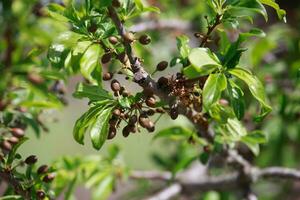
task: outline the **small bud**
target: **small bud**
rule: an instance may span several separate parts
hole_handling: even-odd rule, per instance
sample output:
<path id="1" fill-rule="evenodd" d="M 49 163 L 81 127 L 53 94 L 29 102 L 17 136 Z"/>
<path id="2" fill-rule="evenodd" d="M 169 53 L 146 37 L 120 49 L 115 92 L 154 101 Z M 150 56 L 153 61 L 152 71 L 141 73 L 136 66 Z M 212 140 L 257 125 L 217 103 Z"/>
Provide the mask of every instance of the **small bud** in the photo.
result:
<path id="1" fill-rule="evenodd" d="M 110 36 L 112 37 L 109 37 L 109 42 L 113 45 L 117 44 L 118 42 L 118 38 L 114 36 Z"/>
<path id="2" fill-rule="evenodd" d="M 166 112 L 162 109 L 160 107 L 159 109 L 158 107 L 155 111 L 158 113 L 162 114 Z"/>
<path id="3" fill-rule="evenodd" d="M 43 200 L 46 196 L 45 192 L 41 190 L 37 190 L 36 193 L 36 195 L 39 200 Z"/>
<path id="4" fill-rule="evenodd" d="M 12 135 L 18 138 L 20 138 L 24 136 L 25 134 L 23 129 L 19 128 L 12 128 L 11 131 Z"/>
<path id="5" fill-rule="evenodd" d="M 142 35 L 141 37 L 140 35 L 139 42 L 143 45 L 149 45 L 147 44 L 151 43 L 151 38 L 147 35 Z"/>
<path id="6" fill-rule="evenodd" d="M 103 79 L 104 81 L 108 81 L 112 79 L 113 78 L 113 74 L 109 72 L 107 72 L 103 74 Z"/>
<path id="7" fill-rule="evenodd" d="M 117 131 L 115 127 L 110 127 L 107 138 L 109 140 L 113 139 L 116 135 Z"/>
<path id="8" fill-rule="evenodd" d="M 154 132 L 155 130 L 155 126 L 153 122 L 149 120 L 149 121 L 146 126 L 146 129 L 150 132 Z"/>
<path id="9" fill-rule="evenodd" d="M 101 59 L 102 64 L 106 64 L 111 61 L 112 57 L 112 54 L 111 53 L 107 53 L 103 55 Z"/>
<path id="10" fill-rule="evenodd" d="M 52 172 L 51 174 L 47 174 L 43 179 L 43 182 L 48 183 L 50 183 L 52 181 L 54 181 L 52 180 L 56 177 L 55 176 Z"/>
<path id="11" fill-rule="evenodd" d="M 33 155 L 30 156 L 25 159 L 25 163 L 29 165 L 32 165 L 36 163 L 38 159 L 37 156 Z"/>
<path id="12" fill-rule="evenodd" d="M 168 62 L 166 61 L 162 61 L 157 65 L 157 69 L 156 67 L 157 71 L 164 71 L 168 66 Z"/>
<path id="13" fill-rule="evenodd" d="M 145 102 L 146 102 L 146 105 L 153 108 L 154 106 L 155 108 L 156 103 L 156 99 L 152 96 L 153 97 L 148 97 Z"/>
<path id="14" fill-rule="evenodd" d="M 48 172 L 49 168 L 47 165 L 42 165 L 37 169 L 37 173 L 41 175 L 42 174 L 44 174 Z"/>
<path id="15" fill-rule="evenodd" d="M 115 79 L 111 82 L 111 89 L 115 92 L 117 92 L 121 90 L 121 86 L 119 82 Z"/>
<path id="16" fill-rule="evenodd" d="M 126 32 L 124 35 L 124 41 L 128 43 L 132 43 L 135 39 L 134 34 L 131 32 Z"/>
<path id="17" fill-rule="evenodd" d="M 171 104 L 170 113 L 171 119 L 175 120 L 176 119 L 177 119 L 179 114 L 178 111 L 178 105 L 177 104 L 173 104 L 172 106 Z"/>

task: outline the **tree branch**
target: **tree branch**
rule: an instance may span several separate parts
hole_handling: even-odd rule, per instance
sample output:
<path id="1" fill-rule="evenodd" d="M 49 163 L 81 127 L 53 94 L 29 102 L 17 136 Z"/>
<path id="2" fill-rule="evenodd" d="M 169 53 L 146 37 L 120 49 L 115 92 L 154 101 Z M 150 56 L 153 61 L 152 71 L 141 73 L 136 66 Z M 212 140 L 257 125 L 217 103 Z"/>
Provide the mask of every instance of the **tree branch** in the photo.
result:
<path id="1" fill-rule="evenodd" d="M 167 187 L 161 191 L 154 195 L 150 197 L 145 199 L 146 200 L 166 200 L 171 199 L 176 196 L 180 194 L 182 190 L 182 186 L 180 184 L 176 183 L 173 184 Z"/>

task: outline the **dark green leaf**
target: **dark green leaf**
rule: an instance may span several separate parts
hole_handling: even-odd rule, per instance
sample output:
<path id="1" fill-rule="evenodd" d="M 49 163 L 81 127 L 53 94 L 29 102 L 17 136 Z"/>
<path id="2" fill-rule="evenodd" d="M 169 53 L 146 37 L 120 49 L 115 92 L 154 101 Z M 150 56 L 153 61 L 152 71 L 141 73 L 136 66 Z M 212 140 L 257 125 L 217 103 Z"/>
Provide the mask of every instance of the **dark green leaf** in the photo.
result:
<path id="1" fill-rule="evenodd" d="M 240 120 L 242 119 L 245 113 L 245 104 L 243 91 L 235 84 L 234 83 L 233 81 L 229 81 L 228 94 L 229 92 L 230 102 L 232 107 L 237 118 Z"/>
<path id="2" fill-rule="evenodd" d="M 90 85 L 83 83 L 79 83 L 77 86 L 75 93 L 73 95 L 74 97 L 79 98 L 89 98 L 90 101 L 98 101 L 109 100 L 113 100 L 113 98 L 107 91 L 103 89 L 99 86 Z"/>

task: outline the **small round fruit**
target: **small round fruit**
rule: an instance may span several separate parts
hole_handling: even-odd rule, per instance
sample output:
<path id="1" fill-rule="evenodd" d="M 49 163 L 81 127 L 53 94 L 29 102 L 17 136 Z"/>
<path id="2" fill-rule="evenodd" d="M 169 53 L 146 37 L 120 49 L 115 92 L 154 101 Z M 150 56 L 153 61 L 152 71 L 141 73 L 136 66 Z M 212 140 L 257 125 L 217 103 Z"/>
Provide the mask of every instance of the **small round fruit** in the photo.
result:
<path id="1" fill-rule="evenodd" d="M 156 99 L 152 96 L 153 97 L 148 97 L 145 102 L 147 106 L 154 108 L 156 104 Z"/>
<path id="2" fill-rule="evenodd" d="M 37 190 L 36 193 L 37 198 L 40 200 L 44 199 L 46 196 L 45 192 L 41 190 Z"/>
<path id="3" fill-rule="evenodd" d="M 157 68 L 157 71 L 164 71 L 168 66 L 168 62 L 166 61 L 160 61 L 162 62 L 158 63 L 156 70 Z"/>
<path id="4" fill-rule="evenodd" d="M 109 42 L 113 45 L 117 44 L 118 42 L 118 38 L 114 36 L 110 36 L 112 37 L 109 37 Z"/>
<path id="5" fill-rule="evenodd" d="M 47 174 L 43 179 L 43 182 L 48 183 L 52 182 L 54 180 L 55 176 L 52 172 L 51 174 Z"/>
<path id="6" fill-rule="evenodd" d="M 128 126 L 126 126 L 123 128 L 122 133 L 125 138 L 128 137 L 131 131 L 130 130 L 130 126 L 126 125 Z"/>
<path id="7" fill-rule="evenodd" d="M 118 55 L 117 57 L 120 62 L 124 64 L 128 61 L 128 57 L 125 52 L 123 52 L 119 54 Z"/>
<path id="8" fill-rule="evenodd" d="M 134 124 L 136 123 L 138 119 L 136 115 L 132 115 L 129 119 L 129 124 L 133 125 Z"/>
<path id="9" fill-rule="evenodd" d="M 24 130 L 20 128 L 12 128 L 11 131 L 12 135 L 18 138 L 22 138 L 25 134 Z"/>
<path id="10" fill-rule="evenodd" d="M 1 148 L 6 151 L 11 151 L 12 150 L 12 146 L 11 143 L 6 140 L 4 140 L 1 145 Z"/>
<path id="11" fill-rule="evenodd" d="M 113 74 L 109 72 L 107 72 L 103 74 L 103 79 L 104 81 L 108 81 L 112 79 L 113 78 Z"/>
<path id="12" fill-rule="evenodd" d="M 166 87 L 169 83 L 169 79 L 165 77 L 160 77 L 158 80 L 158 86 L 161 87 Z"/>
<path id="13" fill-rule="evenodd" d="M 37 156 L 33 155 L 28 156 L 25 160 L 25 163 L 29 165 L 32 165 L 36 163 L 38 159 Z"/>
<path id="14" fill-rule="evenodd" d="M 119 82 L 115 79 L 111 82 L 111 89 L 115 92 L 117 92 L 121 90 L 121 86 Z"/>
<path id="15" fill-rule="evenodd" d="M 19 138 L 12 136 L 14 137 L 9 138 L 7 141 L 13 145 L 17 144 L 19 142 Z"/>
<path id="16" fill-rule="evenodd" d="M 117 117 L 119 117 L 121 114 L 121 110 L 120 109 L 116 109 L 113 111 L 113 115 Z"/>
<path id="17" fill-rule="evenodd" d="M 111 53 L 107 53 L 103 55 L 101 59 L 102 64 L 106 64 L 111 61 L 112 57 L 112 54 Z"/>
<path id="18" fill-rule="evenodd" d="M 37 173 L 40 174 L 44 174 L 48 172 L 49 168 L 47 165 L 42 165 L 37 169 Z"/>
<path id="19" fill-rule="evenodd" d="M 116 135 L 117 131 L 115 127 L 110 127 L 107 138 L 109 140 L 113 139 Z"/>
<path id="20" fill-rule="evenodd" d="M 154 132 L 155 130 L 155 124 L 151 121 L 149 120 L 147 124 L 146 125 L 146 129 L 150 132 Z"/>
<path id="21" fill-rule="evenodd" d="M 151 43 L 151 38 L 147 35 L 142 35 L 141 37 L 140 35 L 139 42 L 143 45 L 149 45 L 147 44 Z"/>
<path id="22" fill-rule="evenodd" d="M 155 114 L 155 110 L 151 109 L 150 109 L 146 112 L 148 116 L 153 116 Z"/>
<path id="23" fill-rule="evenodd" d="M 132 43 L 135 39 L 134 34 L 131 32 L 126 32 L 124 35 L 124 41 L 128 43 Z"/>

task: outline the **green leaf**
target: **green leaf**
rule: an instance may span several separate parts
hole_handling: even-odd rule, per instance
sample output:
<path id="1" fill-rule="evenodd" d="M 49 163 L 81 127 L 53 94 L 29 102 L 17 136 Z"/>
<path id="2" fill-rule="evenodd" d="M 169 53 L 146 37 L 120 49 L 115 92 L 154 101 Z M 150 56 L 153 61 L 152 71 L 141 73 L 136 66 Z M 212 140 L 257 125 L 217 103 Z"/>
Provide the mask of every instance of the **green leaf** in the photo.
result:
<path id="1" fill-rule="evenodd" d="M 94 191 L 93 189 L 92 197 L 93 195 L 93 199 L 102 200 L 107 200 L 113 190 L 114 181 L 114 177 L 111 175 L 109 175 L 105 177 L 97 187 L 96 186 Z"/>
<path id="2" fill-rule="evenodd" d="M 286 11 L 282 9 L 280 9 L 280 6 L 273 0 L 259 0 L 260 2 L 273 8 L 276 10 L 277 14 L 280 19 L 285 21 L 286 23 Z"/>
<path id="3" fill-rule="evenodd" d="M 103 109 L 100 114 L 97 118 L 95 122 L 92 126 L 90 132 L 91 140 L 92 138 L 93 147 L 98 150 L 102 147 L 107 138 L 109 127 L 109 120 L 111 117 L 113 108 L 112 106 L 107 108 Z"/>
<path id="4" fill-rule="evenodd" d="M 19 200 L 23 199 L 23 197 L 18 195 L 5 195 L 7 196 L 0 197 L 0 200 Z"/>
<path id="5" fill-rule="evenodd" d="M 205 48 L 195 48 L 194 50 L 193 48 L 188 57 L 188 58 L 191 64 L 191 66 L 184 68 L 184 74 L 188 76 L 189 78 L 193 78 L 210 74 L 211 73 L 221 66 L 216 57 L 213 53 L 211 53 L 209 49 Z M 192 74 L 190 73 L 191 71 L 194 72 L 196 72 L 196 74 Z"/>
<path id="6" fill-rule="evenodd" d="M 253 153 L 254 155 L 258 156 L 259 154 L 260 149 L 259 144 L 263 144 L 267 142 L 266 136 L 260 131 L 255 131 L 245 136 L 240 140 L 245 144 L 246 144 Z"/>
<path id="7" fill-rule="evenodd" d="M 52 3 L 51 3 L 47 6 L 48 10 L 48 11 L 51 17 L 59 21 L 62 21 L 67 22 L 68 20 L 64 15 L 65 9 L 64 7 L 58 4 Z"/>
<path id="8" fill-rule="evenodd" d="M 141 11 L 145 10 L 144 9 L 144 8 L 143 4 L 141 0 L 134 0 L 136 7 Z"/>
<path id="9" fill-rule="evenodd" d="M 190 130 L 182 127 L 180 126 L 174 126 L 176 127 L 171 127 L 160 131 L 153 137 L 153 141 L 154 140 L 161 138 L 168 138 L 174 140 L 180 140 L 185 139 L 193 135 L 193 131 Z"/>
<path id="10" fill-rule="evenodd" d="M 17 144 L 13 146 L 12 150 L 10 151 L 8 156 L 7 163 L 8 164 L 12 164 L 15 158 L 17 151 L 21 145 L 29 139 L 30 138 L 24 137 L 22 138 L 21 138 Z"/>
<path id="11" fill-rule="evenodd" d="M 256 117 L 256 121 L 261 121 L 266 115 L 272 111 L 272 110 L 271 106 L 267 103 L 267 100 L 264 87 L 258 78 L 255 76 L 250 72 L 242 68 L 236 68 L 228 71 L 229 73 L 242 80 L 248 85 L 250 91 L 255 98 L 260 102 L 262 109 L 261 108 L 261 113 L 260 115 Z"/>
<path id="12" fill-rule="evenodd" d="M 74 94 L 72 95 L 76 98 L 89 98 L 90 101 L 98 101 L 109 100 L 113 100 L 113 98 L 107 91 L 103 89 L 99 86 L 90 85 L 83 83 L 79 83 L 76 88 L 76 90 Z"/>
<path id="13" fill-rule="evenodd" d="M 187 36 L 183 35 L 176 37 L 177 43 L 177 47 L 179 51 L 182 58 L 186 58 L 188 57 L 191 50 L 189 44 L 189 38 Z"/>
<path id="14" fill-rule="evenodd" d="M 74 138 L 78 143 L 83 145 L 84 143 L 84 139 L 85 133 L 90 125 L 96 120 L 101 110 L 104 106 L 102 103 L 97 103 L 99 104 L 94 105 L 85 113 L 76 121 L 73 130 L 73 136 Z M 108 101 L 104 102 L 107 103 L 107 102 Z"/>
<path id="15" fill-rule="evenodd" d="M 205 109 L 208 110 L 209 110 L 211 106 L 215 104 L 220 99 L 222 91 L 226 89 L 227 87 L 227 81 L 226 77 L 223 73 L 219 73 L 217 74 L 210 74 L 204 86 L 203 91 L 203 104 Z"/>
<path id="16" fill-rule="evenodd" d="M 240 121 L 243 117 L 245 113 L 245 107 L 244 94 L 243 92 L 233 81 L 229 80 L 228 89 L 229 96 L 230 98 L 230 102 L 236 116 Z"/>
<path id="17" fill-rule="evenodd" d="M 82 57 L 80 61 L 80 70 L 83 76 L 92 83 L 97 83 L 97 81 L 93 78 L 92 73 L 99 65 L 99 59 L 101 55 L 100 55 L 102 52 L 99 44 L 93 44 L 88 48 Z"/>

